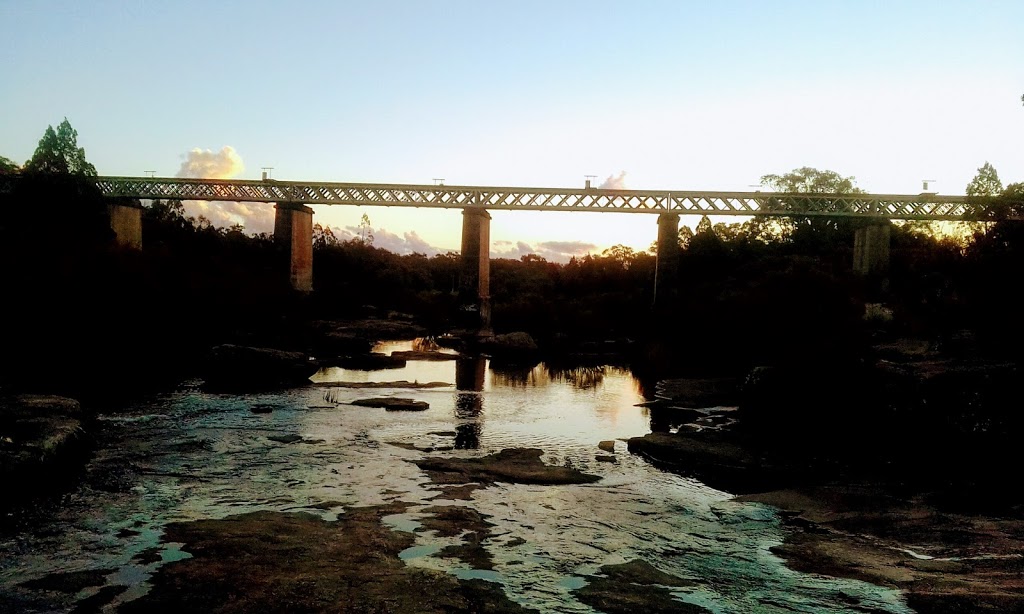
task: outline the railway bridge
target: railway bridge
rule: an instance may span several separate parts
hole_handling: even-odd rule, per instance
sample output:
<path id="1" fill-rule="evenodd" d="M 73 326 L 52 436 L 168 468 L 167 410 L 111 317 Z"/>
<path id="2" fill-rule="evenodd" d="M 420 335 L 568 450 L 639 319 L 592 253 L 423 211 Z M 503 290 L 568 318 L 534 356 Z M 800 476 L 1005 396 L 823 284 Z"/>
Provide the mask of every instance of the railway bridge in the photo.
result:
<path id="1" fill-rule="evenodd" d="M 290 250 L 290 283 L 297 291 L 312 291 L 312 210 L 309 205 L 345 205 L 462 209 L 462 273 L 464 289 L 474 296 L 482 330 L 490 329 L 489 255 L 490 210 L 612 212 L 657 215 L 657 267 L 655 290 L 673 282 L 677 274 L 679 255 L 677 238 L 680 216 L 790 216 L 864 219 L 863 225 L 856 230 L 853 269 L 865 275 L 886 271 L 889 259 L 890 220 L 962 221 L 984 219 L 984 208 L 967 197 L 924 193 L 913 195 L 842 194 L 598 189 L 587 184 L 581 189 L 312 182 L 269 180 L 232 180 L 105 176 L 95 178 L 98 189 L 109 199 L 110 221 L 120 243 L 138 248 L 142 246 L 140 200 L 151 199 L 254 202 L 271 203 L 276 206 L 274 238 Z"/>

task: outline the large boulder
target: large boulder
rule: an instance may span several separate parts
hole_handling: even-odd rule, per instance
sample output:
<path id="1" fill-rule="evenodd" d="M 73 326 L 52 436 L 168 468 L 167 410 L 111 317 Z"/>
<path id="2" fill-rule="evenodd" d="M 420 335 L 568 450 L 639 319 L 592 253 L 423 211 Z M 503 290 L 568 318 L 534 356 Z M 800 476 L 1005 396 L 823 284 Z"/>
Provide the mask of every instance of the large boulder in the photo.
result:
<path id="1" fill-rule="evenodd" d="M 0 478 L 9 494 L 16 499 L 19 493 L 38 489 L 62 479 L 74 473 L 67 468 L 88 449 L 87 442 L 81 424 L 81 409 L 78 401 L 69 398 L 49 395 L 20 395 L 0 399 Z"/>
<path id="2" fill-rule="evenodd" d="M 208 387 L 220 389 L 264 389 L 304 385 L 308 383 L 310 378 L 319 368 L 318 363 L 305 354 L 268 348 L 252 347 L 224 344 L 212 348 L 206 360 L 203 376 Z"/>
<path id="3" fill-rule="evenodd" d="M 511 332 L 513 333 L 501 334 L 480 341 L 480 349 L 489 355 L 499 363 L 523 363 L 536 364 L 539 348 L 532 336 L 524 332 Z"/>

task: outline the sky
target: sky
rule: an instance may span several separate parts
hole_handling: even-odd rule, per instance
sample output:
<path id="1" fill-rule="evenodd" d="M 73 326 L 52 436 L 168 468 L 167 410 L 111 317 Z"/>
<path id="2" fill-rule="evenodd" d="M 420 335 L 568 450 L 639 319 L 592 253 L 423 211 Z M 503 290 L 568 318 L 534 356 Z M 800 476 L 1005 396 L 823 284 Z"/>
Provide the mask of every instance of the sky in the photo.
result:
<path id="1" fill-rule="evenodd" d="M 634 189 L 755 190 L 762 175 L 809 166 L 855 177 L 857 186 L 874 193 L 918 194 L 925 179 L 941 194 L 959 194 L 986 160 L 1005 182 L 1024 181 L 1024 1 L 629 1 L 561 0 L 501 2 L 461 1 L 90 1 L 0 0 L 0 154 L 21 163 L 30 157 L 47 126 L 69 119 L 89 160 L 102 175 L 260 177 L 263 166 L 278 180 L 548 187 L 582 187 L 586 175 Z M 491 236 L 494 255 L 540 254 L 556 260 L 621 244 L 645 250 L 656 238 L 656 216 L 608 213 L 492 212 Z M 406 252 L 459 250 L 461 219 L 459 211 L 316 206 L 314 219 L 346 237 L 366 213 L 374 229 L 375 244 Z M 219 223 L 244 221 L 250 231 L 267 231 L 273 217 L 269 204 L 189 205 Z"/>

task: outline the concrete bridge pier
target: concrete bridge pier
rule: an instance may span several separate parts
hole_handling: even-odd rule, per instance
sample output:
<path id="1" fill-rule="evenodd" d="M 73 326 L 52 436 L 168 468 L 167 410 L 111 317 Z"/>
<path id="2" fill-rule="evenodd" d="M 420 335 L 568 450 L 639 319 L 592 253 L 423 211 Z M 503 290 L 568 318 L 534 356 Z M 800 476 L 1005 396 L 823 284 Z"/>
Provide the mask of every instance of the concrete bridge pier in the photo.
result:
<path id="1" fill-rule="evenodd" d="M 491 217 L 487 210 L 480 208 L 465 208 L 463 212 L 463 223 L 461 248 L 460 307 L 467 315 L 463 323 L 471 329 L 475 329 L 480 336 L 491 336 L 491 306 L 489 288 L 490 267 L 489 254 L 489 228 Z"/>
<path id="2" fill-rule="evenodd" d="M 854 259 L 853 268 L 856 273 L 863 276 L 876 275 L 885 276 L 888 272 L 890 256 L 890 231 L 891 225 L 888 220 L 877 220 L 855 230 L 854 253 Z"/>
<path id="3" fill-rule="evenodd" d="M 679 241 L 678 237 L 680 216 L 675 213 L 661 213 L 658 217 L 657 257 L 654 296 L 654 304 L 656 308 L 663 308 L 671 306 L 677 297 L 679 260 L 680 256 Z"/>
<path id="4" fill-rule="evenodd" d="M 115 234 L 115 241 L 117 245 L 134 249 L 142 249 L 142 226 L 141 222 L 142 206 L 137 199 L 116 199 L 108 201 L 107 208 L 110 220 L 110 226 Z"/>
<path id="5" fill-rule="evenodd" d="M 312 220 L 313 210 L 301 203 L 291 202 L 282 202 L 275 205 L 274 241 L 288 247 L 290 254 L 290 270 L 289 277 L 292 288 L 301 292 L 312 292 L 312 262 L 313 258 L 312 239 Z"/>

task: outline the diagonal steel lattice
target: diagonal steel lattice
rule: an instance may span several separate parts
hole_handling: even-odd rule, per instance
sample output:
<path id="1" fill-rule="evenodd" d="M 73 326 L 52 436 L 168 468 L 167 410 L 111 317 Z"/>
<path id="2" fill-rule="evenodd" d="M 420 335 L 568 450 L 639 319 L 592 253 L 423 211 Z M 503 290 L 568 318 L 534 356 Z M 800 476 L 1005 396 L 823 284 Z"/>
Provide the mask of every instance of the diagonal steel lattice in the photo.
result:
<path id="1" fill-rule="evenodd" d="M 482 208 L 490 210 L 571 211 L 594 211 L 640 213 L 676 213 L 682 215 L 751 216 L 870 217 L 900 220 L 976 220 L 993 219 L 985 199 L 931 194 L 905 195 L 849 194 L 844 195 L 796 193 L 579 189 L 350 183 L 134 177 L 96 177 L 96 184 L 103 195 L 114 198 L 226 201 L 339 205 L 393 206 L 438 208 Z M 0 193 L 9 192 L 17 180 L 17 175 L 0 176 Z"/>

